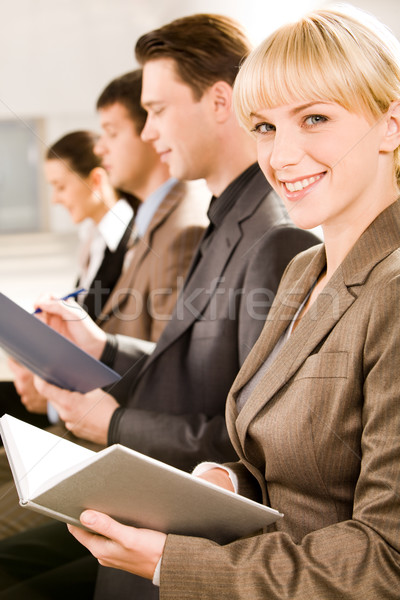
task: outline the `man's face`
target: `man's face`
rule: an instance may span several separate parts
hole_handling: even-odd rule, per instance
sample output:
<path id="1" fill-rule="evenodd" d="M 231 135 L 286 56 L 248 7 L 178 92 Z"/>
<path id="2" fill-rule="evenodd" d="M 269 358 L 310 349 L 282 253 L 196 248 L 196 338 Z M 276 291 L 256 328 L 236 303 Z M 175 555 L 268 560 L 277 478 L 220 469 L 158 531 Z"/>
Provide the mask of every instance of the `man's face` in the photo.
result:
<path id="1" fill-rule="evenodd" d="M 95 152 L 102 158 L 103 165 L 109 175 L 110 181 L 113 186 L 136 195 L 140 198 L 140 190 L 145 187 L 149 172 L 159 160 L 151 145 L 143 141 L 137 131 L 136 126 L 125 107 L 118 102 L 99 110 L 102 135 L 95 148 Z"/>
<path id="2" fill-rule="evenodd" d="M 208 177 L 213 164 L 214 145 L 213 141 L 216 134 L 211 99 L 209 92 L 205 92 L 200 100 L 196 100 L 190 87 L 182 81 L 176 72 L 174 60 L 170 59 L 156 59 L 145 63 L 143 70 L 142 97 L 142 104 L 148 113 L 146 124 L 142 132 L 142 139 L 153 144 L 162 161 L 168 164 L 171 175 L 180 179 L 190 180 Z"/>

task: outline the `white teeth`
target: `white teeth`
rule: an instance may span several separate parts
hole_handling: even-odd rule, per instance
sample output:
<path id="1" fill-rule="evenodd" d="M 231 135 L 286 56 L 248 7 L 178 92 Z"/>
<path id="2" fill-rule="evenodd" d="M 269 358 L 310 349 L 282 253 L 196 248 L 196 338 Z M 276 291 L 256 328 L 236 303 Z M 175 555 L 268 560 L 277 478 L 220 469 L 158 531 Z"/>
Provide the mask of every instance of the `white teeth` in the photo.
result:
<path id="1" fill-rule="evenodd" d="M 285 182 L 285 186 L 286 186 L 289 192 L 301 191 L 301 190 L 310 185 L 321 178 L 321 175 L 320 175 L 306 179 L 300 181 L 300 180 L 294 183 L 289 182 Z"/>

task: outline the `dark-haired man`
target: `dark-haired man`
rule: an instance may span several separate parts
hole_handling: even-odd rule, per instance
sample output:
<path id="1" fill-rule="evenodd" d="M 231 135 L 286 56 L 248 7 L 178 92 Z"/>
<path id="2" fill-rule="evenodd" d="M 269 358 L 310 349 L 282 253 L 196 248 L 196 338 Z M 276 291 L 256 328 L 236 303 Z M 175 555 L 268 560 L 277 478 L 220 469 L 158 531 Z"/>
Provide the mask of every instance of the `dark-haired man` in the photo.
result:
<path id="1" fill-rule="evenodd" d="M 109 83 L 98 98 L 97 104 L 102 130 L 102 134 L 95 151 L 100 155 L 114 187 L 127 191 L 139 198 L 140 203 L 135 220 L 135 227 L 131 240 L 131 247 L 122 273 L 96 322 L 106 332 L 119 333 L 137 338 L 157 342 L 167 323 L 176 302 L 179 284 L 185 276 L 208 220 L 206 216 L 209 194 L 203 181 L 184 182 L 170 176 L 168 167 L 162 163 L 153 146 L 140 138 L 147 115 L 140 102 L 142 73 L 139 69 L 120 76 Z"/>

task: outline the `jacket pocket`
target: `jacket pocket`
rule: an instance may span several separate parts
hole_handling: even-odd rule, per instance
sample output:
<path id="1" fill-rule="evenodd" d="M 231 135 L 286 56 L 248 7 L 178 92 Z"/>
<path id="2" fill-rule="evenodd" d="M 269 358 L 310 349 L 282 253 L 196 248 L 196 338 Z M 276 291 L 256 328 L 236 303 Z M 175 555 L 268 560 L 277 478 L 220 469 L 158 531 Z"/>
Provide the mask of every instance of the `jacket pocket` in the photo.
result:
<path id="1" fill-rule="evenodd" d="M 341 352 L 324 352 L 312 355 L 308 358 L 295 376 L 293 380 L 320 378 L 348 378 L 349 360 L 348 352 L 343 351 Z"/>

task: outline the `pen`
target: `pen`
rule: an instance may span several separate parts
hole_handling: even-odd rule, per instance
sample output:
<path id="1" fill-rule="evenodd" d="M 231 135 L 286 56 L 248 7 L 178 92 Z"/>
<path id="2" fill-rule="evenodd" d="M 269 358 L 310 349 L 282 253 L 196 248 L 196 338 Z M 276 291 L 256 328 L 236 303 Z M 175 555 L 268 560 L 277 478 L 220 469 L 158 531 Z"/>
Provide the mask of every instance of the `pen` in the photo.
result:
<path id="1" fill-rule="evenodd" d="M 61 301 L 66 300 L 70 298 L 75 298 L 81 293 L 86 292 L 86 290 L 85 288 L 81 288 L 77 290 L 66 295 L 59 299 Z M 42 310 L 41 308 L 37 308 L 33 313 L 33 314 L 37 314 L 42 312 Z"/>

